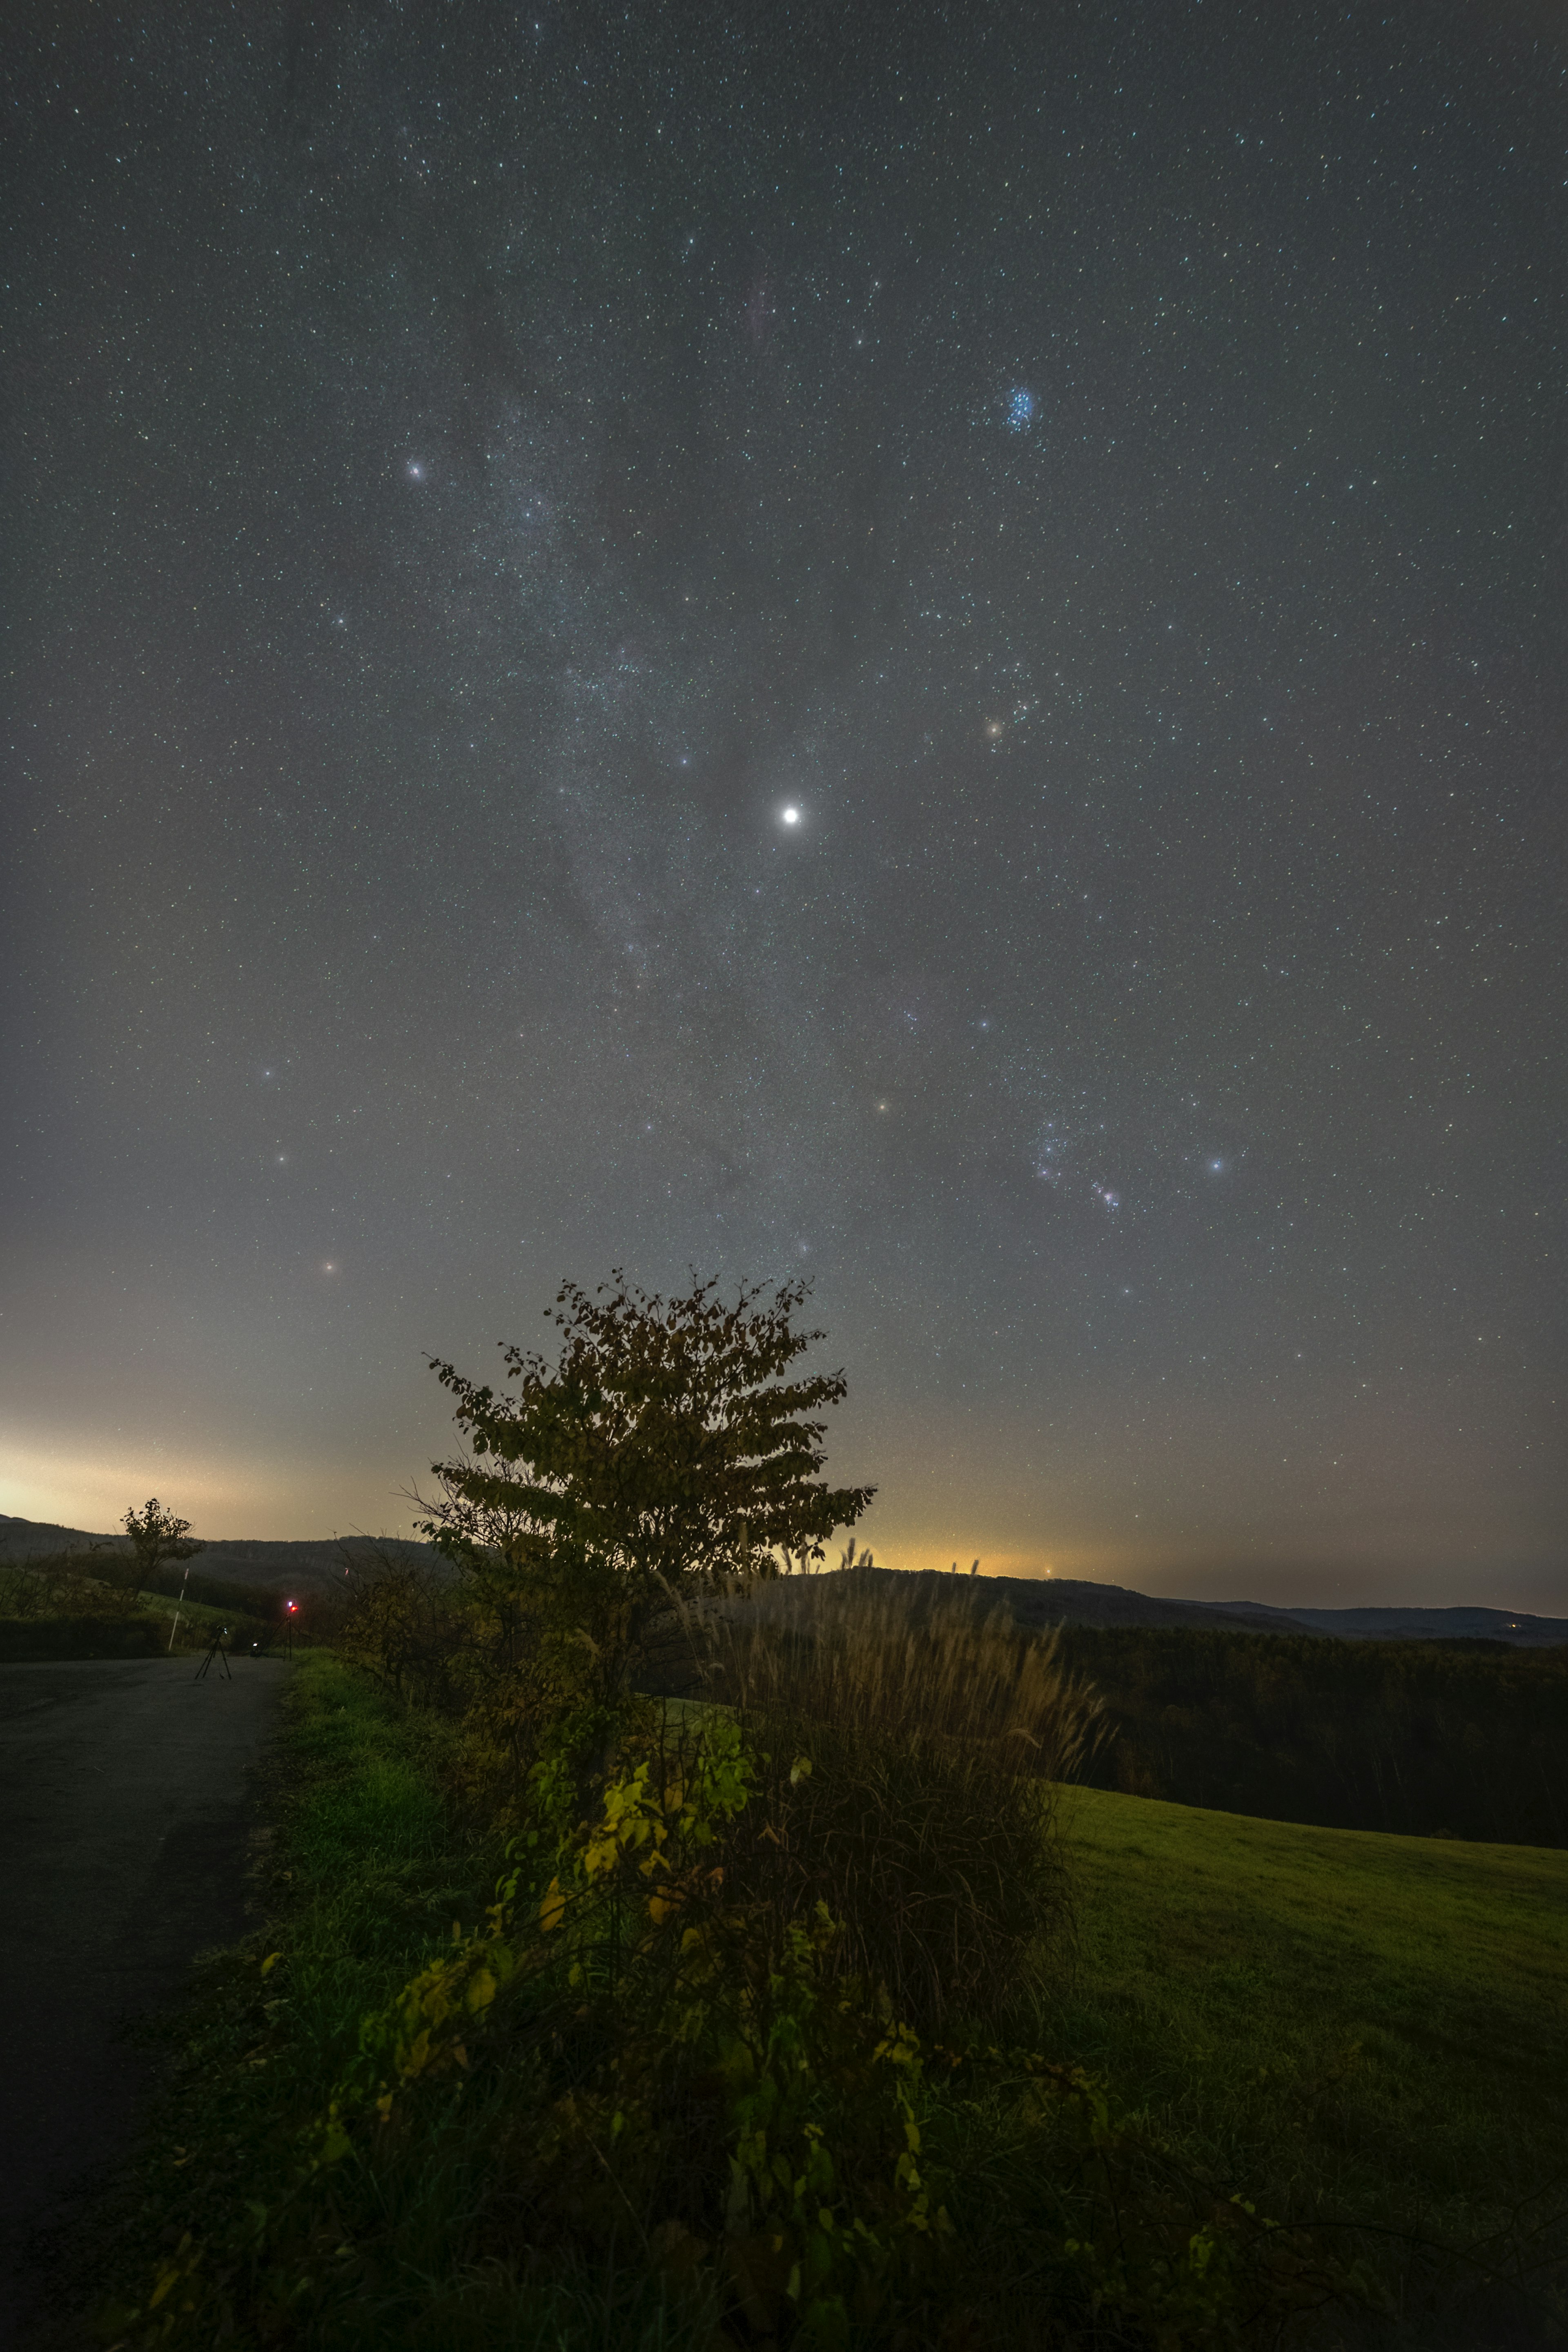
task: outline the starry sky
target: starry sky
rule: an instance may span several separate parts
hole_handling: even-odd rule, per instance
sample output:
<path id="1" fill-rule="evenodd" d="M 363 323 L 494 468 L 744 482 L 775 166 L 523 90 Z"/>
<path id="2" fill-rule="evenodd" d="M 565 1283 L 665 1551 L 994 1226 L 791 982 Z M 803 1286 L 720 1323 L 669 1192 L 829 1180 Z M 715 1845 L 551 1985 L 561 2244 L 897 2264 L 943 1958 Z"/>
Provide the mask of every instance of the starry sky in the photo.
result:
<path id="1" fill-rule="evenodd" d="M 538 1343 L 559 1280 L 806 1277 L 849 1388 L 829 1470 L 880 1489 L 859 1531 L 889 1563 L 1090 1577 L 1205 1598 L 1568 1605 L 1563 1431 L 1563 969 L 1568 56 L 1557 14 L 1522 0 L 928 5 L 443 5 L 433 0 L 79 7 L 23 9 L 7 85 L 6 768 L 0 1510 L 100 1528 L 154 1488 L 211 1537 L 396 1530 L 450 1427 L 426 1353 L 489 1376 L 497 1339 Z"/>

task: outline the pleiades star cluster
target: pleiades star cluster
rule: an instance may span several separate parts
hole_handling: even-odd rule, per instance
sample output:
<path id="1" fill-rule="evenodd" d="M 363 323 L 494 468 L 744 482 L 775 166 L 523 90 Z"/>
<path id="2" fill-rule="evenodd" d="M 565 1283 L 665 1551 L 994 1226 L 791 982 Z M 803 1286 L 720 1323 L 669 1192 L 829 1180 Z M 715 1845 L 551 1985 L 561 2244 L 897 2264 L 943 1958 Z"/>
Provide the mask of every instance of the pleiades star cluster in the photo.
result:
<path id="1" fill-rule="evenodd" d="M 861 1534 L 889 1561 L 1088 1575 L 1213 1597 L 1564 1602 L 1562 1309 L 1566 57 L 1556 12 L 1520 5 L 198 5 L 31 8 L 12 26 L 6 118 L 7 735 L 3 1508 L 96 1527 L 155 1487 L 211 1536 L 397 1528 L 447 1427 L 422 1350 L 498 1370 L 497 1339 L 539 1339 L 557 1281 L 805 1278 L 850 1387 L 830 1466 L 881 1489 Z"/>

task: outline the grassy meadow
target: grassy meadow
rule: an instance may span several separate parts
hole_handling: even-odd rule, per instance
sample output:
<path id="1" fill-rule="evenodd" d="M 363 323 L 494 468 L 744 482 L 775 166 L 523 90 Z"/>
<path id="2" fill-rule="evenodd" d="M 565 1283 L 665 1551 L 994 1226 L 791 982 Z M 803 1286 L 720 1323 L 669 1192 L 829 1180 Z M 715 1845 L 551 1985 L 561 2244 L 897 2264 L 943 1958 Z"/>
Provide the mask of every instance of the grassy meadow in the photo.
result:
<path id="1" fill-rule="evenodd" d="M 1432 2323 L 1424 2301 L 1436 2286 L 1426 2242 L 1468 2248 L 1474 2289 L 1487 2301 L 1493 2267 L 1504 2269 L 1533 2231 L 1568 2205 L 1568 1854 L 1539 1849 L 1298 1826 L 1084 1789 L 1073 1791 L 1064 1816 L 1078 1905 L 1079 1962 L 1058 2016 L 1063 2045 L 1140 2100 L 1161 2130 L 1267 2195 L 1276 2214 L 1316 2216 L 1410 2233 L 1386 2242 L 1379 2279 L 1419 2341 Z M 1450 2269 L 1443 2299 L 1458 2303 L 1467 2264 Z"/>

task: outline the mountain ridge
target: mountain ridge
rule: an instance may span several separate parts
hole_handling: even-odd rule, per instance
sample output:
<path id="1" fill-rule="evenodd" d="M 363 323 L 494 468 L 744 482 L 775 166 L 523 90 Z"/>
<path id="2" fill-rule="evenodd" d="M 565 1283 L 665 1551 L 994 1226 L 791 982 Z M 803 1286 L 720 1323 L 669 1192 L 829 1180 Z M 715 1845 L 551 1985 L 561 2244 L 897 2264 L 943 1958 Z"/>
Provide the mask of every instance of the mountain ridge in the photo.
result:
<path id="1" fill-rule="evenodd" d="M 379 1553 L 394 1559 L 434 1562 L 439 1559 L 430 1545 L 405 1538 L 351 1535 L 341 1538 L 279 1540 L 253 1538 L 204 1540 L 199 1557 L 204 1573 L 283 1593 L 291 1587 L 301 1592 L 342 1592 L 351 1567 L 371 1564 Z M 0 1567 L 58 1551 L 129 1553 L 130 1538 L 122 1534 L 100 1534 L 0 1514 Z"/>
<path id="2" fill-rule="evenodd" d="M 1321 1608 L 1282 1606 L 1256 1601 L 1209 1601 L 1144 1594 L 1120 1585 L 1065 1578 L 981 1577 L 992 1602 L 1005 1606 L 1019 1625 L 1043 1629 L 1058 1622 L 1100 1625 L 1180 1626 L 1377 1640 L 1492 1640 L 1518 1647 L 1568 1643 L 1568 1619 L 1482 1606 Z M 412 1563 L 439 1561 L 433 1546 L 408 1538 L 353 1536 L 312 1539 L 218 1538 L 203 1544 L 203 1572 L 271 1590 L 341 1593 L 353 1566 L 370 1566 L 378 1554 Z M 0 1566 L 54 1551 L 129 1550 L 129 1539 L 0 1514 Z M 931 1589 L 970 1581 L 931 1570 L 878 1569 L 875 1575 L 898 1575 Z"/>

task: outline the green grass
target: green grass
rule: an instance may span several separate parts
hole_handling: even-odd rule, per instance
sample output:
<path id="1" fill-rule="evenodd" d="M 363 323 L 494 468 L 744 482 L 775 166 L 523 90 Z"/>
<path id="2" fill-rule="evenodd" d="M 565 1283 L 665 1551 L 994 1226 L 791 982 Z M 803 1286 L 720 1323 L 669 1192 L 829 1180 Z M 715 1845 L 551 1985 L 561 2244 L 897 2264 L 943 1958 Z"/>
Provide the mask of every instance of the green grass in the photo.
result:
<path id="1" fill-rule="evenodd" d="M 277 1627 L 237 1609 L 226 1609 L 190 1600 L 180 1603 L 163 1595 L 147 1591 L 141 1596 L 140 1613 L 156 1618 L 166 1630 L 178 1614 L 180 1629 L 174 1650 L 190 1646 L 191 1636 L 199 1636 L 205 1642 L 216 1627 L 226 1627 L 231 1636 L 230 1646 L 237 1655 L 249 1647 L 253 1640 L 267 1639 L 274 1648 L 280 1646 L 280 1636 Z"/>
<path id="2" fill-rule="evenodd" d="M 436 1779 L 435 1724 L 398 1709 L 370 1684 L 323 1650 L 299 1657 L 290 1678 L 274 1757 L 270 1811 L 275 1826 L 262 1866 L 272 1924 L 252 1947 L 274 1938 L 286 1961 L 269 1993 L 268 2018 L 288 2024 L 268 2064 L 279 2063 L 302 2088 L 329 2080 L 354 2044 L 362 2015 L 388 1998 L 456 1916 L 476 1917 L 480 1889 L 452 1853 L 453 1839 Z M 240 1974 L 258 1966 L 256 1950 L 247 1946 L 234 1957 Z"/>
<path id="3" fill-rule="evenodd" d="M 384 1861 L 406 1865 L 440 1853 L 447 1843 L 447 1815 L 433 1778 L 423 1723 L 393 1706 L 375 1687 L 325 1651 L 300 1658 L 289 1692 L 283 1739 L 289 1855 L 300 1899 L 330 1900 L 373 1851 Z"/>
<path id="4" fill-rule="evenodd" d="M 1516 2213 L 1515 2241 L 1568 2206 L 1568 1860 L 1561 1851 L 1321 1830 L 1084 1789 L 1064 1809 L 1079 1905 L 1079 1960 L 1052 2026 L 1063 2047 L 1145 2111 L 1159 2129 L 1283 2218 L 1351 2219 L 1472 2247 L 1483 2264 L 1514 2259 L 1499 2237 Z M 1393 2262 L 1395 2293 L 1416 2295 L 1424 2264 Z M 1564 2252 L 1559 2223 L 1531 2251 Z"/>
<path id="5" fill-rule="evenodd" d="M 93 2300 L 101 2340 L 146 2341 L 145 2300 L 157 2271 L 187 2232 L 200 2243 L 228 2243 L 208 2267 L 247 2269 L 236 2249 L 235 2218 L 269 2207 L 298 2165 L 300 2125 L 320 2113 L 328 2088 L 355 2050 L 363 2019 L 385 2004 L 459 1922 L 474 1926 L 490 1892 L 500 1856 L 465 1840 L 449 1819 L 437 1778 L 445 1731 L 434 1717 L 405 1708 L 328 1651 L 314 1651 L 295 1661 L 271 1757 L 258 1865 L 268 1923 L 237 1948 L 208 1957 L 174 2036 L 178 2046 L 139 2162 L 98 2221 L 78 2261 L 79 2285 Z M 239 2300 L 268 2341 L 440 2352 L 658 2352 L 681 2342 L 664 2289 L 635 2267 L 619 2276 L 527 2275 L 527 2260 L 464 2260 L 486 2188 L 484 2164 L 495 2118 L 471 2099 L 460 2112 L 433 2118 L 404 2168 L 383 2172 L 374 2188 L 381 2204 L 340 2215 L 329 2190 L 297 2212 Z M 301 2264 L 319 2278 L 321 2228 L 333 2243 L 348 2229 L 364 2240 L 363 2260 L 344 2264 L 301 2305 L 289 2309 Z M 52 2347 L 81 2342 L 68 2320 Z"/>

